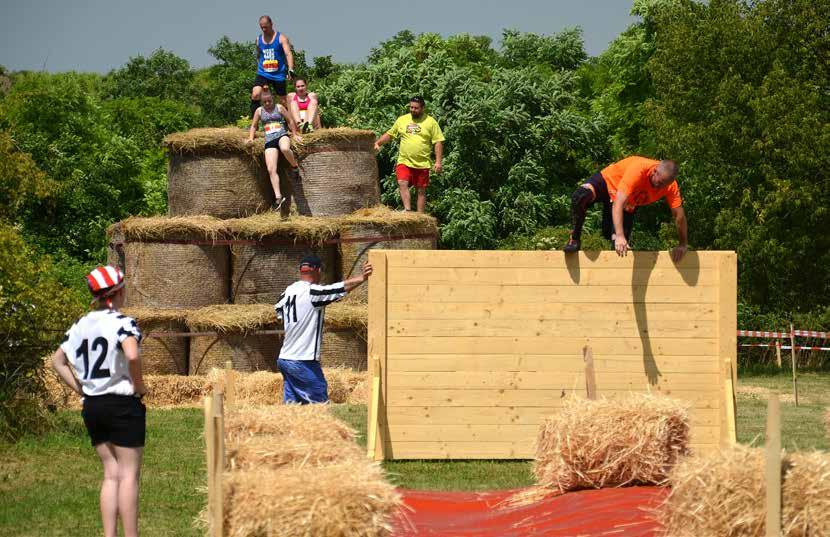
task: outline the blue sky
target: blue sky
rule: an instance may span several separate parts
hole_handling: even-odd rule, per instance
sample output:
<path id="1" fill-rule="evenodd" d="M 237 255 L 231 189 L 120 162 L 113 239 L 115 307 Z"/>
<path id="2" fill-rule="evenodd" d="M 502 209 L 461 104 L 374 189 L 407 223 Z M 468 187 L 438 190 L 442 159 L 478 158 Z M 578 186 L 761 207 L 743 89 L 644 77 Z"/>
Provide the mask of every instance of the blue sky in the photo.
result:
<path id="1" fill-rule="evenodd" d="M 629 15 L 630 0 L 516 0 L 512 2 L 485 0 L 423 0 L 416 2 L 389 0 L 318 0 L 314 2 L 272 3 L 246 1 L 220 2 L 205 0 L 79 0 L 1 0 L 0 5 L 0 64 L 12 70 L 83 71 L 106 72 L 123 64 L 132 56 L 149 54 L 160 47 L 170 50 L 200 68 L 213 62 L 206 50 L 224 34 L 235 40 L 254 40 L 258 33 L 257 18 L 267 13 L 275 19 L 276 27 L 290 37 L 296 48 L 305 50 L 309 58 L 329 54 L 342 63 L 362 61 L 372 47 L 403 29 L 447 35 L 465 33 L 490 35 L 497 44 L 503 28 L 548 34 L 573 26 L 581 26 L 589 55 L 597 55 L 635 19 Z"/>

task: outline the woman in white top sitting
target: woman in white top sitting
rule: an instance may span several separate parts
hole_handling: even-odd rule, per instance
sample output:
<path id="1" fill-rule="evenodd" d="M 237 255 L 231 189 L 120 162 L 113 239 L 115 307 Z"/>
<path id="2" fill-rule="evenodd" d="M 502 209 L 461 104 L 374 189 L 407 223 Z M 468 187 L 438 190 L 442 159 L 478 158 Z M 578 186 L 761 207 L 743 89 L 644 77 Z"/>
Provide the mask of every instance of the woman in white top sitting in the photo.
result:
<path id="1" fill-rule="evenodd" d="M 140 398 L 147 392 L 143 382 L 139 348 L 142 337 L 135 320 L 118 312 L 124 300 L 124 274 L 113 266 L 96 267 L 86 278 L 94 298 L 91 305 L 94 309 L 72 325 L 52 358 L 52 365 L 62 380 L 83 398 L 82 414 L 91 442 L 102 462 L 104 473 L 100 495 L 100 506 L 105 537 L 117 537 L 117 518 L 121 518 L 125 537 L 136 537 L 138 533 L 138 497 L 140 469 L 145 441 L 146 409 Z"/>

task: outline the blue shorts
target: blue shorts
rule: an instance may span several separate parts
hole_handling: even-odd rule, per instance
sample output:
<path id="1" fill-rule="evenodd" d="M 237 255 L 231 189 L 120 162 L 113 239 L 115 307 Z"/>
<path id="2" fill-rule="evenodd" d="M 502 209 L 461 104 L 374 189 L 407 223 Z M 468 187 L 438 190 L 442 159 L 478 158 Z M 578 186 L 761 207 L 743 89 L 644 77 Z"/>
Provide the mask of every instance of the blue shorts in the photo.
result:
<path id="1" fill-rule="evenodd" d="M 304 404 L 315 403 L 324 403 L 328 401 L 327 386 L 320 363 L 315 360 L 304 361 L 300 360 L 291 360 L 277 359 L 277 365 L 284 379 L 284 402 Z"/>

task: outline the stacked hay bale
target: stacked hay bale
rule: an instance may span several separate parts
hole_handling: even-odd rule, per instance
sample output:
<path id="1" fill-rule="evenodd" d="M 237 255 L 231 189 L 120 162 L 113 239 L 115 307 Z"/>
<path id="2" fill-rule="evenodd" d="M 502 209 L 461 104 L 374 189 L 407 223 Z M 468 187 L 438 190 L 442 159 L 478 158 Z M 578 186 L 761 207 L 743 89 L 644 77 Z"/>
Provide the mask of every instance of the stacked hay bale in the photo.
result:
<path id="1" fill-rule="evenodd" d="M 383 205 L 371 208 L 360 210 L 342 219 L 340 250 L 341 269 L 344 279 L 359 274 L 362 266 L 368 259 L 368 252 L 372 249 L 435 249 L 437 240 L 437 221 L 432 217 L 420 213 L 393 211 Z M 353 298 L 365 302 L 368 298 L 368 286 L 361 286 L 353 292 Z"/>
<path id="2" fill-rule="evenodd" d="M 375 137 L 372 132 L 345 128 L 323 129 L 303 136 L 302 142 L 292 145 L 299 162 L 300 174 L 292 176 L 292 196 L 299 214 L 310 216 L 334 216 L 347 214 L 362 208 L 374 206 L 380 203 L 379 173 L 373 147 Z"/>
<path id="3" fill-rule="evenodd" d="M 668 537 L 695 537 L 703 535 L 727 535 L 733 537 L 761 537 L 768 534 L 765 527 L 765 456 L 761 449 L 739 446 L 707 457 L 691 457 L 679 463 L 669 475 L 671 492 L 659 513 Z M 822 452 L 784 454 L 782 462 L 782 536 L 787 537 L 816 537 L 830 535 L 830 454 Z"/>
<path id="4" fill-rule="evenodd" d="M 142 369 L 143 373 L 151 375 L 187 375 L 189 371 L 188 361 L 189 339 L 175 334 L 187 333 L 186 319 L 192 310 L 169 309 L 125 308 L 123 313 L 135 319 L 144 333 L 155 333 L 154 337 L 143 339 L 141 347 Z"/>
<path id="5" fill-rule="evenodd" d="M 351 268 L 363 264 L 370 248 L 434 248 L 437 228 L 434 218 L 412 213 L 394 212 L 379 206 L 379 182 L 371 132 L 348 129 L 322 129 L 306 136 L 293 146 L 299 161 L 299 174 L 287 169 L 285 159 L 279 159 L 282 194 L 293 197 L 299 215 L 290 216 L 288 203 L 279 214 L 268 211 L 274 197 L 265 166 L 262 138 L 248 145 L 246 131 L 237 128 L 195 129 L 171 135 L 163 140 L 169 154 L 168 217 L 130 218 L 109 227 L 108 262 L 123 268 L 127 278 L 126 307 L 133 308 L 146 335 L 144 351 L 149 373 L 202 375 L 230 360 L 240 371 L 273 371 L 281 337 L 259 332 L 279 329 L 272 308 L 285 288 L 298 279 L 298 262 L 312 252 L 324 261 L 323 283 L 332 283 L 357 273 Z M 367 365 L 366 332 L 366 285 L 349 298 L 357 302 L 328 308 L 322 360 L 323 366 L 365 371 Z M 153 332 L 165 334 L 162 338 L 153 337 Z M 186 337 L 173 337 L 191 331 Z"/>
<path id="6" fill-rule="evenodd" d="M 257 535 L 267 537 L 288 535 L 343 536 L 361 536 L 368 537 L 388 535 L 392 516 L 401 504 L 400 496 L 392 485 L 387 482 L 379 465 L 366 460 L 354 440 L 355 432 L 332 416 L 327 407 L 318 405 L 303 406 L 288 405 L 283 407 L 262 409 L 250 408 L 228 413 L 225 420 L 225 440 L 227 448 L 229 469 L 224 476 L 224 534 L 232 536 Z"/>
<path id="7" fill-rule="evenodd" d="M 207 374 L 213 368 L 223 368 L 228 360 L 232 363 L 234 369 L 247 372 L 264 370 L 269 371 L 276 371 L 276 357 L 281 346 L 281 338 L 276 334 L 261 334 L 266 330 L 277 330 L 275 312 L 269 305 L 214 305 L 194 311 L 186 318 L 187 325 L 191 331 L 198 333 L 207 332 L 211 335 L 198 335 L 191 337 L 189 357 L 189 374 Z"/>
<path id="8" fill-rule="evenodd" d="M 229 248 L 213 243 L 223 235 L 223 225 L 221 221 L 207 216 L 170 218 L 159 217 L 147 218 L 128 218 L 109 230 L 111 239 L 120 233 L 125 239 L 124 252 L 125 275 L 127 280 L 125 304 L 130 307 L 149 308 L 171 308 L 186 309 L 227 302 L 229 295 Z"/>
<path id="9" fill-rule="evenodd" d="M 336 245 L 330 241 L 337 236 L 339 229 L 337 222 L 325 219 L 302 217 L 283 219 L 278 215 L 271 213 L 243 219 L 228 220 L 225 225 L 236 240 L 251 239 L 250 244 L 235 244 L 231 246 L 232 266 L 231 270 L 232 278 L 231 297 L 234 304 L 251 304 L 262 303 L 275 304 L 286 287 L 297 280 L 299 263 L 304 256 L 312 253 L 317 255 L 323 260 L 323 282 L 333 282 L 338 280 Z"/>
<path id="10" fill-rule="evenodd" d="M 263 160 L 264 147 L 261 139 L 250 145 L 246 143 L 248 136 L 247 131 L 232 127 L 219 129 L 210 128 L 196 129 L 167 136 L 163 142 L 169 153 L 168 178 L 168 215 L 175 216 L 207 215 L 219 218 L 229 218 L 252 215 L 269 209 L 274 200 L 273 190 Z"/>

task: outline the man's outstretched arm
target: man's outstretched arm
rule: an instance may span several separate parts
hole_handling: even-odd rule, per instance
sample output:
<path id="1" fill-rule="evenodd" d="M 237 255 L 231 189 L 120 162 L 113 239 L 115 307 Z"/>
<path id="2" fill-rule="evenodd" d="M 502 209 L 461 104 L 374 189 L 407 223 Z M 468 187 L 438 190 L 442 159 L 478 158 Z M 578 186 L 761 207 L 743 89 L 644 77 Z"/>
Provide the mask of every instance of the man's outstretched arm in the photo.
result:
<path id="1" fill-rule="evenodd" d="M 683 207 L 679 206 L 671 209 L 677 229 L 679 241 L 678 245 L 671 252 L 672 261 L 678 262 L 681 260 L 688 250 L 688 234 L 687 221 Z"/>
<path id="2" fill-rule="evenodd" d="M 615 237 L 614 242 L 615 250 L 619 256 L 625 256 L 628 250 L 628 246 L 624 231 L 623 218 L 623 211 L 629 195 L 628 192 L 618 190 L 617 194 L 612 206 L 612 218 Z"/>

